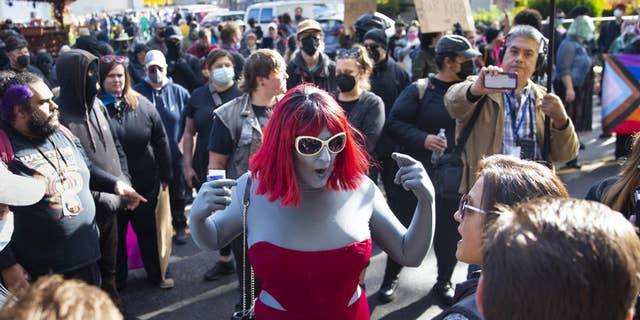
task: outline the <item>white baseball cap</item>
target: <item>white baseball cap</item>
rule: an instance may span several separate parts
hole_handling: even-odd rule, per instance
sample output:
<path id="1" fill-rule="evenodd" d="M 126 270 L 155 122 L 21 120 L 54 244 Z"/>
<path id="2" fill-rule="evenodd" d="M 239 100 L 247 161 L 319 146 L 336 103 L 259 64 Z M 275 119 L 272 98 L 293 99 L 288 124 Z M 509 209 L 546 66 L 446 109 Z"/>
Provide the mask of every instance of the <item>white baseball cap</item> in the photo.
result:
<path id="1" fill-rule="evenodd" d="M 6 165 L 3 161 L 0 161 L 0 203 L 12 206 L 27 206 L 35 203 L 42 199 L 45 192 L 46 184 L 42 181 L 32 178 L 15 175 L 9 171 Z"/>
<path id="2" fill-rule="evenodd" d="M 157 50 L 151 50 L 146 53 L 144 61 L 145 67 L 149 67 L 153 65 L 159 66 L 163 68 L 167 66 L 166 60 L 164 55 L 161 51 Z"/>

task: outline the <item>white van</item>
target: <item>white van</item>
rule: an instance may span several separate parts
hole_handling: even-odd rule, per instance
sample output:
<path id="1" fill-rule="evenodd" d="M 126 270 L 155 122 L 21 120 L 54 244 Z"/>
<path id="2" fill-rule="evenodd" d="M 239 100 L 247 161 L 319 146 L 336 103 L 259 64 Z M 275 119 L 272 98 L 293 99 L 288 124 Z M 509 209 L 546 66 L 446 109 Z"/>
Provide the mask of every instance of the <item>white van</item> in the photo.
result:
<path id="1" fill-rule="evenodd" d="M 256 22 L 256 26 L 260 26 L 264 33 L 267 34 L 267 30 L 268 24 L 272 22 L 274 18 L 280 16 L 286 12 L 294 19 L 294 12 L 296 7 L 301 7 L 303 10 L 303 16 L 307 18 L 316 19 L 320 17 L 339 15 L 343 15 L 344 11 L 344 0 L 326 0 L 322 1 L 314 0 L 301 0 L 299 1 L 279 1 L 256 3 L 247 8 L 244 21 L 248 24 L 249 19 L 253 18 Z"/>

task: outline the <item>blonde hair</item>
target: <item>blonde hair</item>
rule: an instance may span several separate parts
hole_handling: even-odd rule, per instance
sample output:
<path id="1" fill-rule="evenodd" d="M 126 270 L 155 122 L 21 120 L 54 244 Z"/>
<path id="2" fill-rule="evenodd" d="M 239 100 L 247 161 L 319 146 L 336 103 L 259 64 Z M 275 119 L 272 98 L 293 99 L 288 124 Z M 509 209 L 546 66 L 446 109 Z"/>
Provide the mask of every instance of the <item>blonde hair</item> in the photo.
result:
<path id="1" fill-rule="evenodd" d="M 602 202 L 616 211 L 623 212 L 626 203 L 631 203 L 632 194 L 640 183 L 640 145 L 639 141 L 640 137 L 640 133 L 633 135 L 633 145 L 632 150 L 622 169 L 619 174 L 619 179 L 612 185 L 608 189 L 602 198 Z"/>
<path id="2" fill-rule="evenodd" d="M 17 301 L 13 302 L 10 297 L 0 311 L 0 320 L 52 320 L 56 319 L 75 320 L 123 320 L 122 316 L 108 295 L 96 287 L 75 279 L 65 281 L 61 275 L 42 276 L 29 287 L 17 295 Z"/>

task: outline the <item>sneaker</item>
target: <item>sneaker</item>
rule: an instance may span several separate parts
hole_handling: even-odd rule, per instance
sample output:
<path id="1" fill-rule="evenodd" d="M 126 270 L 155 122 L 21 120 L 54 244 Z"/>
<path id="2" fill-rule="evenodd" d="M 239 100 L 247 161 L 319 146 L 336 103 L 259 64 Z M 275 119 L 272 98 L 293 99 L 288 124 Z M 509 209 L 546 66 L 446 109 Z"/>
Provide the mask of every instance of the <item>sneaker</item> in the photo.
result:
<path id="1" fill-rule="evenodd" d="M 398 286 L 398 278 L 393 279 L 395 280 L 388 281 L 384 281 L 380 288 L 378 292 L 378 298 L 380 302 L 385 303 L 392 302 L 395 297 L 395 293 Z"/>
<path id="2" fill-rule="evenodd" d="M 158 283 L 158 287 L 162 289 L 169 289 L 174 288 L 175 284 L 174 280 L 171 278 L 165 278 Z"/>
<path id="3" fill-rule="evenodd" d="M 204 281 L 213 281 L 217 280 L 226 275 L 233 274 L 235 270 L 233 262 L 229 261 L 229 262 L 218 261 L 215 265 L 204 274 Z"/>
<path id="4" fill-rule="evenodd" d="M 188 238 L 184 229 L 178 229 L 177 231 L 176 229 L 176 234 L 174 235 L 173 240 L 174 241 L 176 245 L 183 245 L 187 244 L 188 240 Z"/>
<path id="5" fill-rule="evenodd" d="M 443 305 L 449 307 L 453 304 L 454 290 L 451 284 L 447 282 L 438 281 L 431 289 L 431 294 Z"/>

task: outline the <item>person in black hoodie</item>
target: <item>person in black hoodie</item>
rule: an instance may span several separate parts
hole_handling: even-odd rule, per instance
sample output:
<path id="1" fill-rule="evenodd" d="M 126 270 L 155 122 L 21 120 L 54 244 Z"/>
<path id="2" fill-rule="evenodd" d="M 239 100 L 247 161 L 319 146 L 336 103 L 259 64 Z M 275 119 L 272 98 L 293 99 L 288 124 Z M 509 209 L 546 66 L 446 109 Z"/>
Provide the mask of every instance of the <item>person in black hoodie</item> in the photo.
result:
<path id="1" fill-rule="evenodd" d="M 186 88 L 190 93 L 195 89 L 203 85 L 204 81 L 199 60 L 195 56 L 183 52 L 181 48 L 182 34 L 179 28 L 175 26 L 169 26 L 165 31 L 165 41 L 167 49 L 166 57 L 167 67 L 167 75 L 172 78 L 174 82 Z"/>
<path id="2" fill-rule="evenodd" d="M 59 56 L 57 62 L 57 74 L 60 84 L 60 94 L 56 101 L 60 108 L 60 122 L 71 130 L 78 138 L 88 157 L 96 166 L 120 179 L 128 181 L 128 170 L 125 156 L 117 139 L 113 136 L 107 112 L 104 106 L 96 96 L 98 92 L 98 58 L 87 51 L 76 49 L 72 49 Z M 124 198 L 101 192 L 92 192 L 96 205 L 96 221 L 100 230 L 100 247 L 102 256 L 99 262 L 102 278 L 102 288 L 108 292 L 117 305 L 122 305 L 115 284 L 115 275 L 117 244 L 117 226 L 116 221 L 117 213 L 125 208 L 126 202 Z"/>
<path id="3" fill-rule="evenodd" d="M 118 287 L 124 287 L 128 274 L 126 237 L 129 220 L 138 238 L 138 242 L 144 266 L 148 279 L 162 288 L 173 288 L 173 279 L 165 278 L 161 274 L 156 225 L 156 208 L 160 186 L 166 189 L 172 178 L 172 166 L 168 140 L 159 113 L 148 99 L 131 89 L 131 79 L 126 69 L 126 61 L 112 56 L 105 56 L 99 59 L 100 79 L 100 88 L 99 97 L 106 107 L 109 113 L 115 136 L 121 141 L 130 170 L 133 187 L 150 200 L 132 212 L 118 212 L 118 244 L 117 277 Z"/>
<path id="4" fill-rule="evenodd" d="M 336 85 L 335 64 L 327 55 L 323 53 L 323 47 L 324 33 L 319 23 L 314 20 L 304 20 L 298 26 L 296 37 L 297 47 L 301 49 L 295 55 L 291 61 L 287 64 L 287 89 L 290 89 L 300 84 L 307 83 L 312 83 L 324 90 L 330 92 L 335 92 L 337 88 Z"/>
<path id="5" fill-rule="evenodd" d="M 87 157 L 78 139 L 58 123 L 58 106 L 53 100 L 53 95 L 42 79 L 33 74 L 25 72 L 5 81 L 0 91 L 2 102 L 0 106 L 0 130 L 7 134 L 14 159 L 3 159 L 14 174 L 27 177 L 33 177 L 46 182 L 47 186 L 44 197 L 31 206 L 10 207 L 14 213 L 14 231 L 10 244 L 0 252 L 0 266 L 4 285 L 15 294 L 21 287 L 28 286 L 26 274 L 34 280 L 41 276 L 52 273 L 62 274 L 67 278 L 79 279 L 93 285 L 100 285 L 100 271 L 97 262 L 100 257 L 99 234 L 95 217 L 95 206 L 89 189 L 98 190 L 134 198 L 127 208 L 134 209 L 138 201 L 146 201 L 124 182 L 94 165 Z M 2 149 L 3 154 L 8 150 Z"/>

